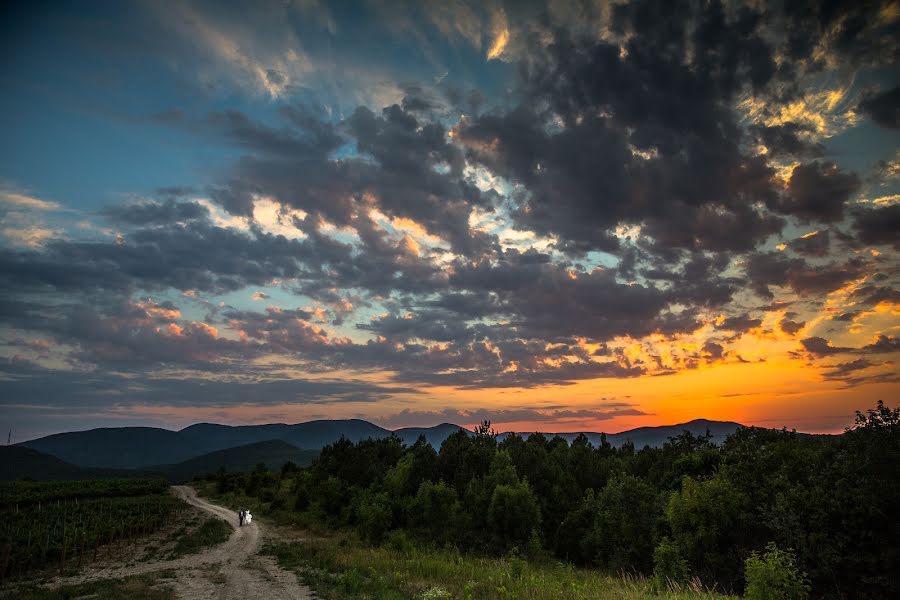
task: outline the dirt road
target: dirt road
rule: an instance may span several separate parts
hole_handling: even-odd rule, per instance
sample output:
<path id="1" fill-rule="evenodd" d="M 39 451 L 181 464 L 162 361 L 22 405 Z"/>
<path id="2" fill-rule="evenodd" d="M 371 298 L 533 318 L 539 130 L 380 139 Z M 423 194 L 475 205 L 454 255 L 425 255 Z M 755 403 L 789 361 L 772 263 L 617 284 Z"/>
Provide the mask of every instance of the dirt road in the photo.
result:
<path id="1" fill-rule="evenodd" d="M 238 517 L 236 512 L 200 499 L 192 488 L 185 486 L 174 486 L 175 494 L 186 502 L 228 522 L 235 531 L 226 542 L 196 554 L 169 561 L 157 561 L 121 567 L 114 566 L 90 571 L 71 578 L 59 579 L 56 583 L 76 583 L 94 579 L 117 578 L 163 570 L 173 574 L 175 588 L 179 597 L 188 600 L 210 599 L 223 600 L 312 600 L 316 596 L 307 588 L 299 584 L 295 575 L 279 568 L 272 557 L 259 555 L 264 529 L 255 518 L 249 525 L 237 527 Z"/>

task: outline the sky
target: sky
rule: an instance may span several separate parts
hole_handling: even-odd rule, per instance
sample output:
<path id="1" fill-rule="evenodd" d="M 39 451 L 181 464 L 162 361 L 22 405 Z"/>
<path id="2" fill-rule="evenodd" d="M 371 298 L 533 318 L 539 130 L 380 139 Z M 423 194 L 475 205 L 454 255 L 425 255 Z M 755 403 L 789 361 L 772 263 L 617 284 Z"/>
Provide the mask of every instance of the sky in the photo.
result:
<path id="1" fill-rule="evenodd" d="M 141 424 L 177 429 L 198 421 L 242 424 L 360 417 L 390 428 L 490 420 L 498 430 L 613 431 L 706 418 L 814 432 L 840 432 L 858 411 L 900 398 L 898 255 L 900 244 L 900 1 L 691 1 L 534 0 L 161 2 L 150 1 L 6 2 L 0 10 L 0 354 L 0 425 L 18 441 L 60 431 Z"/>

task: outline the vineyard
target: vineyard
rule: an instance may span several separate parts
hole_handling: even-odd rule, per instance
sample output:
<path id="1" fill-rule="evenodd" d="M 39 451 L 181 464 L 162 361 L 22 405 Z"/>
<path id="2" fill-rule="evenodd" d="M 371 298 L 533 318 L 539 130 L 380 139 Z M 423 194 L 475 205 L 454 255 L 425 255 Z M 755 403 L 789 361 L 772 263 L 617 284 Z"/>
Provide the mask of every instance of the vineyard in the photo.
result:
<path id="1" fill-rule="evenodd" d="M 82 482 L 12 482 L 0 484 L 0 581 L 24 575 L 30 572 L 53 569 L 63 573 L 70 569 L 76 569 L 105 555 L 120 554 L 130 542 L 159 529 L 169 519 L 186 505 L 167 493 L 168 485 L 161 480 L 107 480 Z"/>

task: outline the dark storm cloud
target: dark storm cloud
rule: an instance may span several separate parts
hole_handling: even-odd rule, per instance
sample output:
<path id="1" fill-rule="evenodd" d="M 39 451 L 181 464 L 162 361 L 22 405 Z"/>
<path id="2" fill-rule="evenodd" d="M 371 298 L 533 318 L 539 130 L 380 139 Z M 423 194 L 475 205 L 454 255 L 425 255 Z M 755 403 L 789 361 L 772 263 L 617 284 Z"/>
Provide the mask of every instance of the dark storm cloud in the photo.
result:
<path id="1" fill-rule="evenodd" d="M 201 220 L 207 218 L 209 213 L 208 209 L 204 206 L 195 202 L 177 201 L 171 198 L 162 201 L 150 200 L 143 200 L 127 204 L 109 206 L 101 210 L 101 214 L 115 222 L 127 225 L 138 226 L 169 225 L 194 220 Z"/>
<path id="2" fill-rule="evenodd" d="M 763 158 L 746 155 L 742 150 L 742 133 L 732 106 L 737 93 L 748 92 L 763 94 L 780 75 L 772 57 L 774 52 L 760 32 L 763 17 L 744 7 L 731 18 L 714 2 L 698 12 L 663 7 L 656 3 L 638 2 L 614 7 L 613 31 L 624 37 L 623 47 L 558 31 L 548 48 L 532 48 L 523 71 L 529 100 L 510 112 L 485 114 L 461 125 L 458 134 L 473 158 L 527 187 L 515 217 L 525 226 L 556 235 L 575 249 L 616 249 L 608 231 L 621 223 L 643 223 L 645 233 L 666 247 L 746 250 L 782 227 L 776 216 L 754 209 L 755 201 L 775 205 L 781 193 L 774 184 L 774 171 Z M 771 137 L 797 135 L 787 128 L 782 132 L 760 130 Z"/>
<path id="3" fill-rule="evenodd" d="M 801 322 L 795 321 L 785 317 L 779 323 L 779 328 L 784 332 L 790 335 L 795 335 L 805 326 L 805 322 Z"/>
<path id="4" fill-rule="evenodd" d="M 724 354 L 724 347 L 720 344 L 717 343 L 710 340 L 704 343 L 702 349 L 704 353 L 709 359 L 714 360 L 718 360 L 723 358 Z"/>
<path id="5" fill-rule="evenodd" d="M 230 229 L 215 227 L 207 222 L 193 221 L 186 224 L 162 228 L 142 228 L 128 232 L 120 242 L 53 240 L 41 251 L 0 251 L 0 279 L 7 288 L 22 292 L 49 289 L 66 292 L 76 292 L 93 290 L 124 291 L 137 289 L 162 290 L 169 288 L 217 292 L 234 291 L 250 285 L 264 286 L 274 278 L 288 279 L 302 276 L 302 271 L 297 259 L 312 255 L 309 246 L 301 242 L 259 232 L 252 236 Z"/>
<path id="6" fill-rule="evenodd" d="M 801 340 L 801 344 L 806 351 L 813 355 L 820 357 L 843 353 L 851 352 L 855 349 L 844 347 L 836 347 L 831 345 L 831 342 L 821 337 L 809 337 Z"/>
<path id="7" fill-rule="evenodd" d="M 900 304 L 900 291 L 888 287 L 872 285 L 869 285 L 858 288 L 851 293 L 850 297 L 864 305 L 873 306 L 883 302 L 894 304 Z"/>
<path id="8" fill-rule="evenodd" d="M 863 351 L 877 354 L 897 352 L 900 351 L 900 338 L 890 336 L 882 334 L 877 337 L 876 341 L 863 347 Z"/>
<path id="9" fill-rule="evenodd" d="M 789 288 L 799 295 L 804 296 L 823 294 L 833 291 L 858 278 L 865 272 L 868 265 L 864 259 L 853 258 L 843 263 L 829 263 L 822 265 L 815 265 L 801 258 L 790 258 L 785 256 L 783 252 L 758 252 L 750 255 L 747 260 L 746 272 L 752 288 L 761 296 L 767 298 L 774 297 L 769 286 L 781 286 Z"/>
<path id="10" fill-rule="evenodd" d="M 823 375 L 825 379 L 829 379 L 844 380 L 849 378 L 853 374 L 857 372 L 878 365 L 866 359 L 857 359 L 857 360 L 841 363 L 831 366 L 827 372 Z"/>
<path id="11" fill-rule="evenodd" d="M 413 338 L 417 338 L 439 342 L 460 341 L 474 337 L 474 331 L 452 313 L 439 311 L 425 311 L 417 314 L 399 315 L 393 314 L 378 318 L 369 323 L 358 324 L 357 327 L 387 338 L 403 340 Z"/>
<path id="12" fill-rule="evenodd" d="M 847 322 L 851 322 L 861 313 L 857 311 L 851 311 L 842 313 L 831 318 L 832 321 Z"/>
<path id="13" fill-rule="evenodd" d="M 532 250 L 524 252 L 510 250 L 498 261 L 483 260 L 456 265 L 448 281 L 452 288 L 495 293 L 502 312 L 511 315 L 510 322 L 524 338 L 535 337 L 550 340 L 560 337 L 579 335 L 594 339 L 605 340 L 618 335 L 642 336 L 662 329 L 683 331 L 692 330 L 699 326 L 694 319 L 679 320 L 665 310 L 675 298 L 674 293 L 651 286 L 623 284 L 617 281 L 615 271 L 598 269 L 591 272 L 572 272 L 564 266 L 551 262 L 549 256 Z"/>
<path id="14" fill-rule="evenodd" d="M 861 181 L 855 173 L 843 173 L 834 162 L 816 161 L 811 163 L 798 165 L 794 169 L 788 182 L 787 193 L 774 198 L 770 206 L 782 214 L 794 216 L 805 222 L 815 221 L 828 222 L 838 221 L 843 217 L 845 204 L 861 188 Z"/>
<path id="15" fill-rule="evenodd" d="M 762 323 L 761 319 L 751 317 L 749 314 L 745 314 L 727 318 L 721 323 L 716 325 L 716 329 L 733 331 L 742 333 L 752 329 L 760 327 Z"/>
<path id="16" fill-rule="evenodd" d="M 808 256 L 823 257 L 828 255 L 830 247 L 830 232 L 827 230 L 821 230 L 792 240 L 785 245 L 794 252 Z"/>
<path id="17" fill-rule="evenodd" d="M 819 157 L 824 153 L 824 147 L 818 143 L 809 142 L 803 135 L 813 133 L 812 127 L 807 125 L 792 122 L 788 122 L 783 124 L 770 126 L 756 125 L 749 127 L 750 134 L 754 136 L 757 143 L 764 145 L 773 157 L 800 157 L 804 156 Z"/>
<path id="18" fill-rule="evenodd" d="M 254 195 L 271 195 L 286 205 L 316 214 L 339 226 L 356 226 L 355 219 L 365 214 L 371 202 L 389 216 L 409 218 L 424 226 L 430 233 L 446 239 L 454 251 L 464 254 L 478 252 L 494 242 L 491 236 L 470 230 L 468 220 L 473 206 L 491 209 L 494 200 L 490 194 L 484 194 L 463 175 L 463 151 L 447 141 L 445 127 L 437 122 L 420 119 L 414 112 L 393 104 L 377 114 L 365 107 L 358 107 L 339 127 L 323 121 L 306 107 L 288 106 L 280 111 L 287 124 L 279 129 L 257 122 L 236 111 L 212 113 L 199 120 L 191 120 L 178 111 L 158 116 L 163 122 L 205 136 L 219 136 L 250 152 L 234 163 L 227 180 L 208 189 L 211 197 L 233 214 L 251 216 Z M 337 158 L 334 154 L 342 144 L 355 144 L 359 156 Z"/>
<path id="19" fill-rule="evenodd" d="M 808 353 L 819 357 L 847 353 L 851 354 L 855 353 L 882 354 L 894 353 L 900 351 L 900 338 L 890 336 L 882 334 L 877 337 L 875 341 L 860 348 L 842 347 L 831 346 L 831 342 L 821 337 L 812 337 L 801 340 L 801 344 Z"/>
<path id="20" fill-rule="evenodd" d="M 895 86 L 894 88 L 880 93 L 868 96 L 860 103 L 859 109 L 866 114 L 874 121 L 883 127 L 896 129 L 900 128 L 900 86 Z"/>
<path id="21" fill-rule="evenodd" d="M 441 271 L 426 257 L 416 255 L 401 243 L 389 241 L 366 215 L 354 220 L 363 243 L 363 252 L 321 233 L 321 223 L 311 217 L 300 224 L 309 236 L 305 239 L 289 239 L 255 229 L 246 232 L 214 226 L 207 221 L 192 221 L 167 227 L 144 227 L 127 231 L 123 238 L 113 241 L 89 241 L 53 240 L 42 250 L 24 251 L 0 250 L 0 282 L 19 293 L 52 290 L 74 293 L 104 291 L 164 290 L 168 288 L 218 293 L 240 290 L 250 286 L 266 286 L 274 280 L 296 280 L 299 290 L 313 297 L 319 297 L 334 288 L 360 288 L 376 293 L 388 293 L 392 290 L 430 291 L 441 285 Z"/>
<path id="22" fill-rule="evenodd" d="M 900 249 L 900 203 L 881 207 L 861 207 L 854 210 L 852 214 L 855 218 L 854 225 L 858 238 L 863 244 L 876 245 L 889 245 L 895 249 Z"/>
<path id="23" fill-rule="evenodd" d="M 249 359 L 259 355 L 264 349 L 254 344 L 219 337 L 216 329 L 204 323 L 182 320 L 179 310 L 171 303 L 133 302 L 114 299 L 98 299 L 92 304 L 45 304 L 31 303 L 26 311 L 15 319 L 3 314 L 3 324 L 32 330 L 52 339 L 51 350 L 63 344 L 71 347 L 70 359 L 89 365 L 118 369 L 145 370 L 167 365 L 192 366 L 216 370 L 220 361 L 230 359 Z"/>
<path id="24" fill-rule="evenodd" d="M 890 0 L 878 0 L 871 2 L 857 2 L 853 0 L 839 0 L 831 2 L 818 2 L 814 0 L 801 1 L 785 3 L 783 7 L 786 28 L 788 36 L 786 45 L 792 59 L 812 61 L 814 67 L 821 67 L 821 58 L 810 58 L 810 52 L 825 36 L 833 53 L 861 64 L 879 63 L 896 57 L 898 48 L 896 20 L 883 19 L 883 15 L 891 6 Z"/>
<path id="25" fill-rule="evenodd" d="M 68 371 L 48 369 L 24 364 L 12 365 L 0 364 L 0 371 L 5 372 L 4 389 L 10 399 L 28 400 L 35 405 L 75 413 L 87 409 L 107 409 L 111 404 L 121 407 L 137 405 L 194 406 L 220 407 L 242 405 L 267 406 L 288 403 L 374 402 L 394 394 L 418 394 L 418 390 L 402 386 L 385 386 L 357 380 L 309 379 L 294 377 L 287 379 L 231 379 L 222 381 L 190 376 L 174 378 L 158 377 L 135 379 L 123 373 L 94 371 Z"/>

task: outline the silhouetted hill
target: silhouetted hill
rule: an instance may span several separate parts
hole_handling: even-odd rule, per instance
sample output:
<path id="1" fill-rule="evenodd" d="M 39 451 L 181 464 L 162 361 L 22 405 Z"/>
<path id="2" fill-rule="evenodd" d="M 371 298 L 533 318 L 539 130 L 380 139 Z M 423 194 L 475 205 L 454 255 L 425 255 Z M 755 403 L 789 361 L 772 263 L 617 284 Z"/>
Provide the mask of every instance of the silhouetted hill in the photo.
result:
<path id="1" fill-rule="evenodd" d="M 607 435 L 608 442 L 615 446 L 620 446 L 630 440 L 638 450 L 646 445 L 657 447 L 661 446 L 670 438 L 678 435 L 686 430 L 695 435 L 704 435 L 708 430 L 712 437 L 712 443 L 721 444 L 730 435 L 744 426 L 735 422 L 712 421 L 703 419 L 697 419 L 686 423 L 668 426 L 643 427 L 616 434 Z"/>
<path id="2" fill-rule="evenodd" d="M 181 482 L 189 480 L 196 476 L 201 476 L 218 471 L 222 466 L 229 472 L 251 471 L 259 463 L 263 463 L 271 470 L 279 470 L 286 462 L 292 462 L 300 466 L 309 466 L 318 454 L 319 450 L 302 450 L 286 442 L 279 440 L 268 440 L 216 451 L 196 457 L 174 465 L 161 465 L 149 468 L 150 471 L 160 473 L 172 482 Z"/>
<path id="3" fill-rule="evenodd" d="M 6 480 L 30 479 L 39 481 L 52 480 L 78 480 L 139 477 L 147 474 L 135 471 L 116 469 L 84 468 L 65 462 L 54 456 L 29 448 L 18 446 L 0 446 L 0 480 Z"/>
<path id="4" fill-rule="evenodd" d="M 18 444 L 59 458 L 80 467 L 137 468 L 160 464 L 170 464 L 183 461 L 208 451 L 205 447 L 197 447 L 190 438 L 180 433 L 160 428 L 140 427 L 125 427 L 121 428 L 101 428 L 85 431 L 56 434 Z"/>
<path id="5" fill-rule="evenodd" d="M 452 434 L 463 428 L 461 426 L 448 423 L 444 423 L 431 427 L 418 427 L 404 428 L 393 431 L 406 445 L 411 445 L 415 444 L 420 435 L 424 435 L 427 441 L 436 448 L 440 448 L 441 444 Z"/>
<path id="6" fill-rule="evenodd" d="M 0 451 L 0 480 L 14 480 L 24 478 L 59 480 L 68 479 L 79 479 L 78 474 L 83 470 L 53 456 L 45 454 L 33 449 L 15 446 L 1 446 Z"/>
<path id="7" fill-rule="evenodd" d="M 109 428 L 57 434 L 21 443 L 17 447 L 31 448 L 56 457 L 77 467 L 140 469 L 156 468 L 160 465 L 173 465 L 222 450 L 275 440 L 279 440 L 299 449 L 318 451 L 325 445 L 335 442 L 343 436 L 354 442 L 369 438 L 383 438 L 395 434 L 406 444 L 411 446 L 421 434 L 438 449 L 448 436 L 459 430 L 460 426 L 446 423 L 432 427 L 403 428 L 393 432 L 365 420 L 351 419 L 347 420 L 320 420 L 294 424 L 276 424 L 237 426 L 203 423 L 189 426 L 179 431 L 143 427 Z M 607 441 L 614 446 L 620 446 L 630 439 L 638 450 L 646 445 L 660 447 L 666 440 L 686 430 L 699 436 L 709 430 L 715 443 L 720 443 L 742 425 L 735 423 L 699 419 L 682 424 L 639 428 L 619 433 L 607 434 Z M 547 437 L 558 435 L 571 442 L 580 432 L 546 433 Z M 601 433 L 583 432 L 595 446 L 600 443 Z M 530 433 L 521 432 L 524 438 Z"/>
<path id="8" fill-rule="evenodd" d="M 712 443 L 719 444 L 743 425 L 733 422 L 723 422 L 698 419 L 686 423 L 673 425 L 645 427 L 638 428 L 618 433 L 605 434 L 608 443 L 615 447 L 620 447 L 628 441 L 632 442 L 637 450 L 648 445 L 652 447 L 660 447 L 670 438 L 679 435 L 686 430 L 695 435 L 704 435 L 708 430 L 712 435 Z M 570 443 L 580 435 L 585 435 L 593 446 L 598 446 L 601 442 L 601 433 L 595 432 L 563 432 L 559 433 L 544 433 L 547 438 L 558 436 Z M 526 438 L 531 432 L 517 432 L 521 437 Z"/>
<path id="9" fill-rule="evenodd" d="M 364 420 L 351 419 L 349 420 L 319 420 L 291 425 L 287 431 L 279 438 L 300 448 L 309 449 L 319 449 L 323 446 L 338 440 L 343 436 L 354 442 L 369 438 L 383 438 L 391 435 L 391 431 Z"/>
<path id="10" fill-rule="evenodd" d="M 271 424 L 248 426 L 232 426 L 208 423 L 200 423 L 185 428 L 177 432 L 192 442 L 195 447 L 202 448 L 203 452 L 212 452 L 233 447 L 282 438 L 292 426 L 287 424 Z"/>

